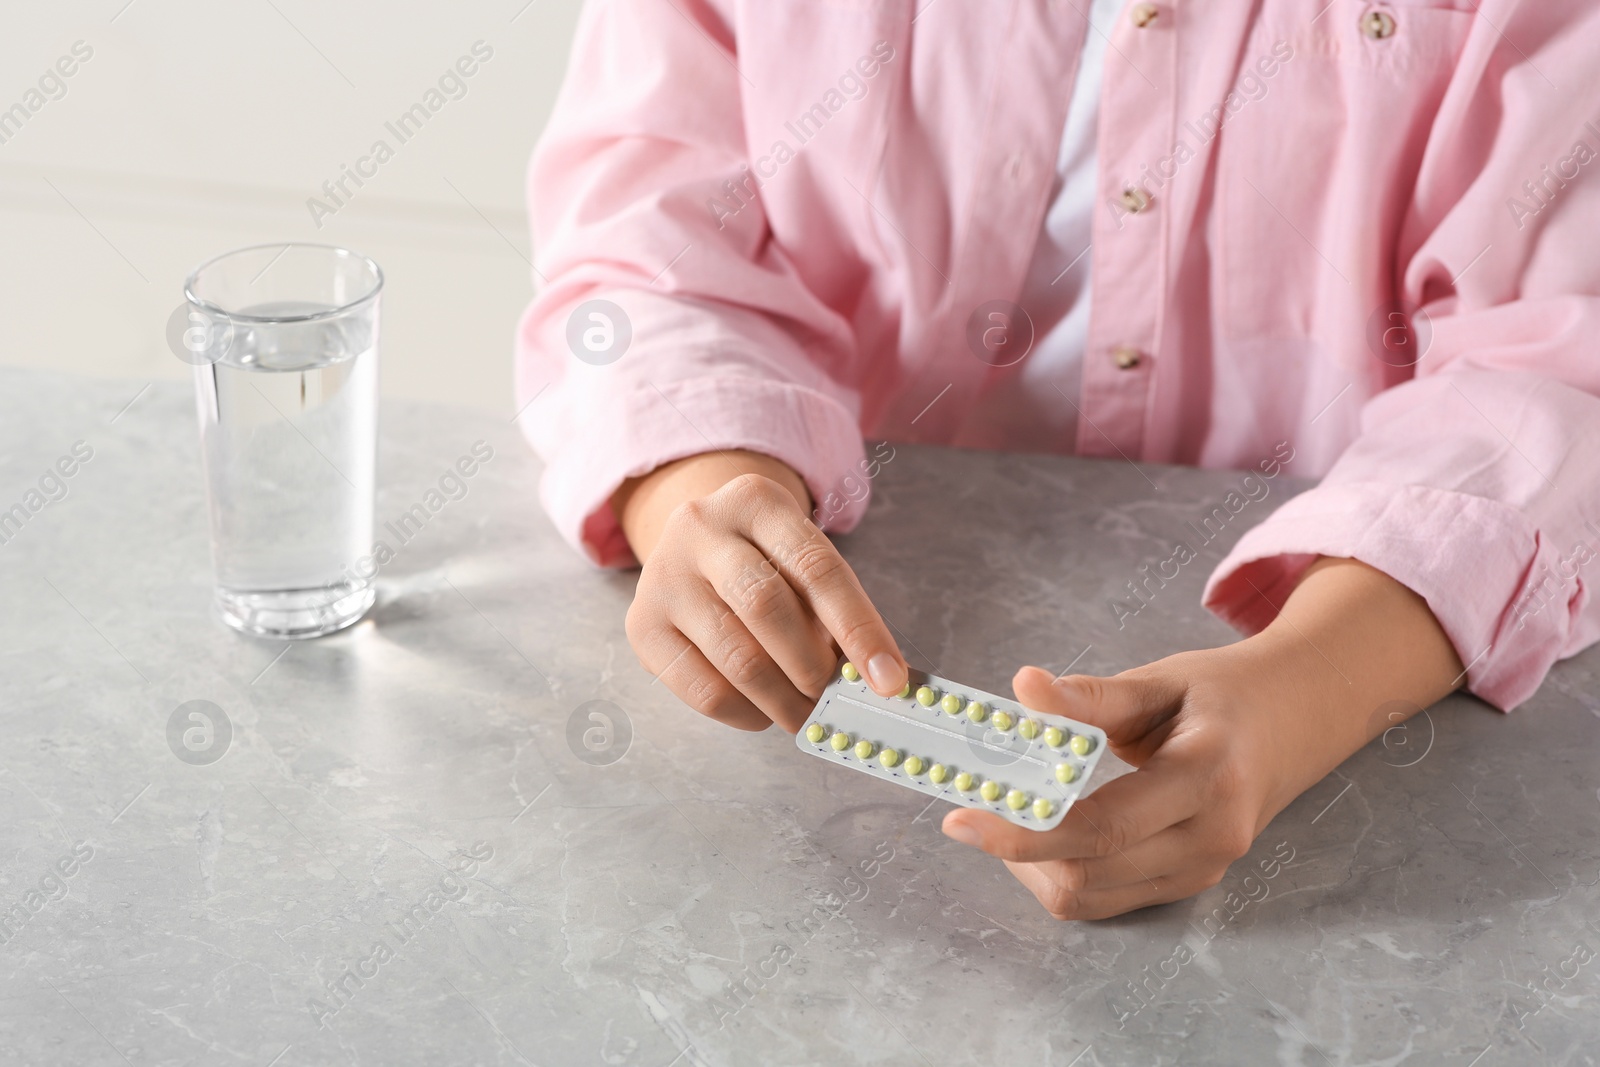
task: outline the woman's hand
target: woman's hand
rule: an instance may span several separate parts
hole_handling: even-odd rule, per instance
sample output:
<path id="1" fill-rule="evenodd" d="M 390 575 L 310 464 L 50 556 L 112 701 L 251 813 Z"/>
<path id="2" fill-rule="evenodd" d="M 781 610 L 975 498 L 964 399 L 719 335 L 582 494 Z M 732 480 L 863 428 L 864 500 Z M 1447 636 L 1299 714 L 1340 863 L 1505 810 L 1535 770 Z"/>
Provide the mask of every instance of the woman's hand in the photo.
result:
<path id="1" fill-rule="evenodd" d="M 1112 751 L 1138 769 L 1079 799 L 1055 831 L 1028 831 L 982 811 L 958 808 L 943 820 L 945 834 L 1000 857 L 1050 914 L 1063 920 L 1100 918 L 1184 898 L 1216 884 L 1279 811 L 1396 720 L 1374 713 L 1399 701 L 1426 707 L 1455 687 L 1462 673 L 1459 658 L 1422 599 L 1382 573 L 1353 560 L 1324 559 L 1313 565 L 1269 628 L 1232 646 L 1182 653 L 1110 678 L 1071 676 L 1058 679 L 1040 668 L 1024 667 L 1014 678 L 1015 697 L 1025 706 L 1099 725 L 1107 732 Z"/>
<path id="2" fill-rule="evenodd" d="M 890 632 L 842 556 L 807 515 L 809 499 L 802 479 L 783 463 L 758 453 L 733 452 L 701 455 L 670 464 L 624 486 L 612 500 L 626 535 L 644 567 L 626 621 L 626 633 L 642 664 L 696 711 L 739 729 L 760 730 L 775 722 L 791 733 L 798 731 L 834 672 L 840 648 L 859 666 L 874 690 L 888 696 L 907 682 L 906 668 Z"/>

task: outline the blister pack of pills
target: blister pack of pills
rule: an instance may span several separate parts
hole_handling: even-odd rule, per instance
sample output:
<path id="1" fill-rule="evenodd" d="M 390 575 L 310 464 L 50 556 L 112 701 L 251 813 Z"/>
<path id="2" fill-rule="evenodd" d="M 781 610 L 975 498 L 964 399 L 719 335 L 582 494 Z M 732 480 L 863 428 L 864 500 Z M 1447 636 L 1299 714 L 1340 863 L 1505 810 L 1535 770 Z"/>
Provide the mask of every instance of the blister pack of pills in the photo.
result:
<path id="1" fill-rule="evenodd" d="M 872 691 L 855 666 L 844 660 L 796 738 L 798 746 L 804 751 L 922 793 L 968 807 L 989 811 L 1019 826 L 1041 831 L 1056 827 L 1084 789 L 1105 746 L 1105 733 L 1098 727 L 1027 709 L 1016 702 L 912 668 L 906 686 L 895 696 L 883 697 Z"/>

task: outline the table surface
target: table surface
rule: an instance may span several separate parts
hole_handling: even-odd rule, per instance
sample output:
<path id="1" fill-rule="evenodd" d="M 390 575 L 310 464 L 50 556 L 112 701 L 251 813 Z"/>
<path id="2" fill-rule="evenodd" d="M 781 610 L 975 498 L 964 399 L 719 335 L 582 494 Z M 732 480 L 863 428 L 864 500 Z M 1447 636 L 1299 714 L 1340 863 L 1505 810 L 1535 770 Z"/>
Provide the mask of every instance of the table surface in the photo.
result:
<path id="1" fill-rule="evenodd" d="M 1052 921 L 997 862 L 945 839 L 922 798 L 800 753 L 785 733 L 741 734 L 696 717 L 639 666 L 622 632 L 635 574 L 595 571 L 561 544 L 536 503 L 537 463 L 505 418 L 438 407 L 385 410 L 380 447 L 379 523 L 410 509 L 480 439 L 495 455 L 406 543 L 380 532 L 394 552 L 370 618 L 338 636 L 286 644 L 244 638 L 215 622 L 193 402 L 186 388 L 0 371 L 0 512 L 17 502 L 79 440 L 94 454 L 0 550 L 0 910 L 0 1062 L 96 1064 L 954 1064 L 1594 1064 L 1600 1041 L 1599 657 L 1592 651 L 1563 663 L 1515 718 L 1458 695 L 1359 753 L 1280 815 L 1220 885 L 1192 900 L 1094 924 Z M 1198 607 L 1200 587 L 1223 548 L 1298 487 L 1283 478 L 1120 630 L 1107 602 L 1238 482 L 1241 474 L 900 446 L 878 476 L 868 521 L 840 543 L 912 659 L 974 686 L 1005 692 L 1018 664 L 1106 673 L 1233 636 Z M 191 749 L 168 738 L 175 711 L 196 699 L 219 706 L 232 736 L 191 737 Z"/>

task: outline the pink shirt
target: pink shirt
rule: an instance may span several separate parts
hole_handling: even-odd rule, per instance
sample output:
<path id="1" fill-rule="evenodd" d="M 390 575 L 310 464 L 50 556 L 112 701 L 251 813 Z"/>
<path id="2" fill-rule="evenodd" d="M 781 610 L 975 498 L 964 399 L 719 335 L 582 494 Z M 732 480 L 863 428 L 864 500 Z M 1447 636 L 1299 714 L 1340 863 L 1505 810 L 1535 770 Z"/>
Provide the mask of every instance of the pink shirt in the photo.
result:
<path id="1" fill-rule="evenodd" d="M 1600 609 L 1588 592 L 1600 535 L 1600 7 L 1569 0 L 1391 0 L 1212 0 L 1130 4 L 1112 32 L 1101 89 L 1090 320 L 1080 379 L 1022 393 L 1041 408 L 1076 403 L 1075 438 L 1063 439 L 991 403 L 1027 364 L 983 359 L 985 328 L 1007 321 L 1014 354 L 1026 328 L 992 315 L 1019 294 L 1049 203 L 1063 121 L 1087 23 L 1070 0 L 634 0 L 586 4 L 562 94 L 529 172 L 540 291 L 519 325 L 517 378 L 522 427 L 546 462 L 541 497 L 563 535 L 601 565 L 633 562 L 607 501 L 622 480 L 671 459 L 723 447 L 762 451 L 796 468 L 839 531 L 860 520 L 864 437 L 1244 469 L 1322 477 L 1242 538 L 1208 582 L 1206 606 L 1247 633 L 1263 627 L 1316 555 L 1360 558 L 1423 595 L 1463 659 L 1472 691 L 1504 709 L 1531 696 L 1551 664 L 1600 637 Z M 1106 623 L 1120 626 L 1142 602 L 1108 576 Z M 1247 484 L 1204 518 L 1216 526 L 1254 504 Z M 1186 531 L 1174 530 L 1174 550 L 1137 577 L 1175 573 Z M 612 301 L 627 322 L 592 319 L 588 300 Z"/>

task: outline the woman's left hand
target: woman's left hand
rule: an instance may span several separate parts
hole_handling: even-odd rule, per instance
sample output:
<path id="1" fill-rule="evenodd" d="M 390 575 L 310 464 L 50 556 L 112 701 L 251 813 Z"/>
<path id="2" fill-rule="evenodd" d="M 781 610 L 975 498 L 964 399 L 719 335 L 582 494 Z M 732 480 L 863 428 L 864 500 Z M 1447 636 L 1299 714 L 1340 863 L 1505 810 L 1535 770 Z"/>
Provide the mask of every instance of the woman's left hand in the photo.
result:
<path id="1" fill-rule="evenodd" d="M 1137 769 L 1080 798 L 1055 830 L 1041 832 L 1017 827 L 990 813 L 959 808 L 944 818 L 944 833 L 1001 858 L 1051 915 L 1061 919 L 1098 919 L 1190 896 L 1216 884 L 1276 814 L 1367 742 L 1398 721 L 1376 712 L 1399 701 L 1421 708 L 1451 690 L 1462 670 L 1454 650 L 1420 597 L 1376 570 L 1351 560 L 1322 560 L 1309 571 L 1274 623 L 1258 635 L 1221 648 L 1181 653 L 1112 677 L 1070 676 L 1057 679 L 1041 668 L 1025 667 L 1014 678 L 1015 697 L 1027 707 L 1098 725 L 1106 731 L 1113 752 Z"/>

